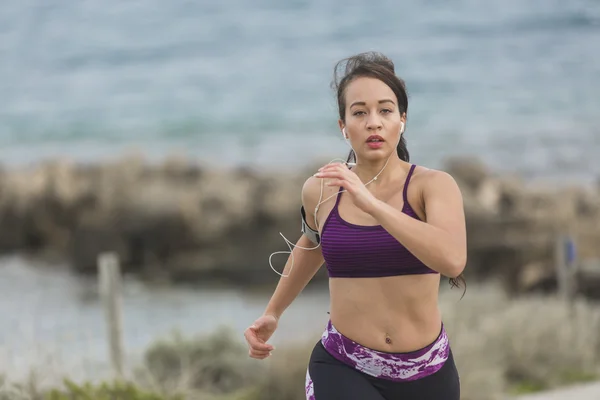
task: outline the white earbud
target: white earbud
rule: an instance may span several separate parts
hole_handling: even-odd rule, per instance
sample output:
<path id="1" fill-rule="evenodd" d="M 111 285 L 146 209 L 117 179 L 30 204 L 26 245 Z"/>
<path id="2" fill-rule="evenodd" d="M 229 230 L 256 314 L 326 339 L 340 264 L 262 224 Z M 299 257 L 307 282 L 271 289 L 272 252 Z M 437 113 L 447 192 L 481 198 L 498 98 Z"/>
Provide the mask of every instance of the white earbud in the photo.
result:
<path id="1" fill-rule="evenodd" d="M 405 126 L 404 122 L 401 121 L 402 127 L 401 125 L 400 135 L 404 132 Z"/>
<path id="2" fill-rule="evenodd" d="M 349 145 L 351 149 L 352 147 L 352 146 L 348 136 L 346 132 L 346 129 L 344 128 L 343 127 L 342 132 L 344 139 L 348 145 Z"/>

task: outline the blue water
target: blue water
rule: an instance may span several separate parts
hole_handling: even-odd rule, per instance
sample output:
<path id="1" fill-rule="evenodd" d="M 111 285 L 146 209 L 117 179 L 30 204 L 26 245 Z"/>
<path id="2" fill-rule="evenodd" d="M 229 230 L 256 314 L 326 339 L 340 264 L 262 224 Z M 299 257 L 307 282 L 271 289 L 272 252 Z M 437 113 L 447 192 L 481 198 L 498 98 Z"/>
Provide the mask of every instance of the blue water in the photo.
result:
<path id="1" fill-rule="evenodd" d="M 600 3 L 594 0 L 546 1 L 500 0 L 476 1 L 365 2 L 334 0 L 187 1 L 181 0 L 116 1 L 3 0 L 0 15 L 0 160 L 16 165 L 58 155 L 87 160 L 118 156 L 131 149 L 139 149 L 153 159 L 179 151 L 206 163 L 297 167 L 316 157 L 344 156 L 348 148 L 338 131 L 334 96 L 329 86 L 335 61 L 360 51 L 380 50 L 392 58 L 410 93 L 409 118 L 406 135 L 414 162 L 436 167 L 451 155 L 476 154 L 494 168 L 542 178 L 594 179 L 600 175 L 600 94 Z"/>

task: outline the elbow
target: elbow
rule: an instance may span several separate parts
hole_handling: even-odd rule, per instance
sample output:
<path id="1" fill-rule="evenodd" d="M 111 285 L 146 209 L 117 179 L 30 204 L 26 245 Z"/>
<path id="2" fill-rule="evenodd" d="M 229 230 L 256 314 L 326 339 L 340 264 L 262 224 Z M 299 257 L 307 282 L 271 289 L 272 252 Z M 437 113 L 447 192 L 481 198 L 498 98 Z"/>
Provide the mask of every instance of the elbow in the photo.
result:
<path id="1" fill-rule="evenodd" d="M 447 270 L 446 276 L 450 278 L 456 278 L 462 274 L 466 266 L 467 258 L 465 252 L 464 254 L 460 254 L 448 259 Z"/>

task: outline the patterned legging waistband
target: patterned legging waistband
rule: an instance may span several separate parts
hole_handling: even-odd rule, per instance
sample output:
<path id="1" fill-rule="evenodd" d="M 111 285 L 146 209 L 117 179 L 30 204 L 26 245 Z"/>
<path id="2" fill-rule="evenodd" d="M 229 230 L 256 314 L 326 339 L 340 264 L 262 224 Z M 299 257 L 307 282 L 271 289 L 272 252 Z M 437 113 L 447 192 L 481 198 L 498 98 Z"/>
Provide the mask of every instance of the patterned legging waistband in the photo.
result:
<path id="1" fill-rule="evenodd" d="M 450 348 L 449 341 L 443 325 L 440 334 L 434 342 L 422 349 L 408 353 L 388 353 L 368 348 L 342 335 L 329 320 L 327 327 L 322 335 L 321 341 L 326 350 L 334 357 L 340 361 L 362 372 L 375 377 L 396 381 L 410 381 L 420 379 L 436 372 L 442 367 L 449 356 Z"/>

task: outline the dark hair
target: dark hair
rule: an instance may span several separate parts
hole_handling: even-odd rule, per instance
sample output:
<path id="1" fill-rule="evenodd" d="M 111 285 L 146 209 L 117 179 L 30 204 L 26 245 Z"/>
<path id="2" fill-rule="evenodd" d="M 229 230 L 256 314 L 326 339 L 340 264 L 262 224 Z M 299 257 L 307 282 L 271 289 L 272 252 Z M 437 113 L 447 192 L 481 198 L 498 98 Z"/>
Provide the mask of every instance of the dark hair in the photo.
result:
<path id="1" fill-rule="evenodd" d="M 402 114 L 407 112 L 408 106 L 408 97 L 404 81 L 395 75 L 395 70 L 393 62 L 383 54 L 375 52 L 366 52 L 342 60 L 337 63 L 334 69 L 334 78 L 332 83 L 332 87 L 337 93 L 337 98 L 340 120 L 345 121 L 345 114 L 346 108 L 345 93 L 348 85 L 357 78 L 362 77 L 370 77 L 380 80 L 390 87 L 396 96 L 398 101 L 398 111 Z M 410 159 L 404 136 L 403 135 L 397 147 L 398 157 L 407 163 Z M 348 157 L 348 162 L 355 161 L 356 157 L 352 149 Z"/>
<path id="2" fill-rule="evenodd" d="M 395 74 L 395 67 L 393 61 L 384 55 L 378 52 L 365 52 L 341 60 L 335 65 L 333 81 L 331 86 L 336 91 L 339 115 L 340 119 L 345 122 L 346 104 L 345 93 L 349 84 L 359 77 L 368 77 L 378 79 L 390 87 L 396 96 L 398 103 L 398 110 L 400 114 L 407 113 L 408 109 L 408 97 L 405 82 Z M 405 139 L 403 134 L 397 146 L 397 153 L 400 159 L 406 162 L 410 162 L 410 158 Z M 459 287 L 464 283 L 466 289 L 466 282 L 462 274 L 455 278 L 450 278 L 449 280 L 451 287 Z M 355 152 L 351 150 L 348 156 L 347 162 L 352 162 L 356 160 Z"/>

